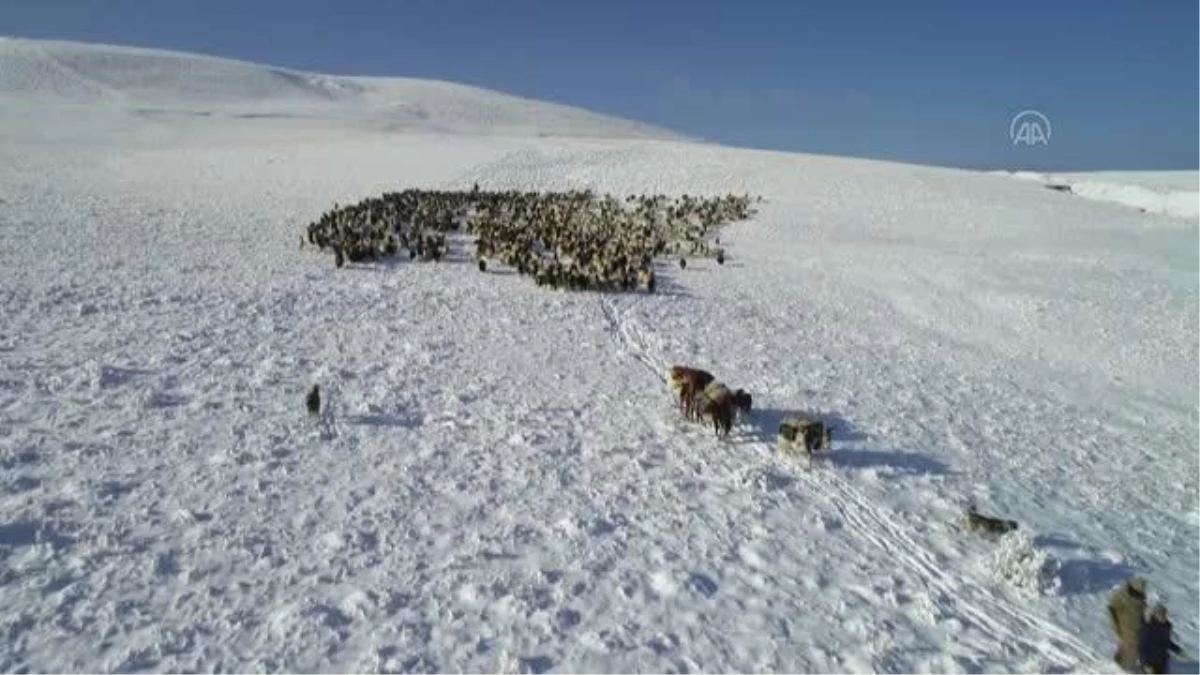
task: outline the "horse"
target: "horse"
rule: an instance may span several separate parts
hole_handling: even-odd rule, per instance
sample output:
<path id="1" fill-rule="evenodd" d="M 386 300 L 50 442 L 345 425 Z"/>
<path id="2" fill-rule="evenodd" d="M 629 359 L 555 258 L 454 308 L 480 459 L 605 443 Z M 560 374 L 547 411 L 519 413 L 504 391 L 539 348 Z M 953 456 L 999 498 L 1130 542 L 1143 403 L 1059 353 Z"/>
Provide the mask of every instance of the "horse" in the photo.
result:
<path id="1" fill-rule="evenodd" d="M 707 371 L 680 365 L 674 365 L 667 369 L 666 377 L 670 388 L 679 394 L 679 406 L 686 419 L 695 419 L 694 403 L 696 394 L 715 381 L 715 377 Z"/>
<path id="2" fill-rule="evenodd" d="M 736 408 L 734 394 L 722 382 L 714 381 L 694 396 L 692 408 L 697 419 L 702 419 L 706 416 L 710 417 L 713 423 L 714 431 L 718 437 L 728 437 L 731 429 Z"/>

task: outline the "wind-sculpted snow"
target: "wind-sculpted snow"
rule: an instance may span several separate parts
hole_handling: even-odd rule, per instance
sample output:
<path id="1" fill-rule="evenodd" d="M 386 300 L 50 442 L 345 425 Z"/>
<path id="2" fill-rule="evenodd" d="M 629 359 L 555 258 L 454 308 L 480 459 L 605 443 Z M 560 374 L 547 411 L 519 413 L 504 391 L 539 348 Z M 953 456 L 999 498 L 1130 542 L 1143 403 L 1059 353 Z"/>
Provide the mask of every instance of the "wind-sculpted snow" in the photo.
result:
<path id="1" fill-rule="evenodd" d="M 674 142 L 381 132 L 328 121 L 210 118 L 200 144 L 173 119 L 123 116 L 118 137 L 63 103 L 0 132 L 0 552 L 0 671 L 1002 672 L 1117 672 L 1104 605 L 1111 588 L 1135 572 L 1170 606 L 1179 641 L 1195 654 L 1198 629 L 1198 256 L 1195 231 L 1176 218 L 1061 194 L 1008 176 Z M 764 195 L 753 218 L 721 230 L 728 260 L 658 265 L 655 294 L 572 293 L 538 288 L 501 266 L 480 272 L 468 262 L 332 264 L 329 255 L 297 247 L 306 225 L 334 206 L 409 187 L 463 191 L 478 182 L 486 189 L 591 190 L 616 194 Z M 683 422 L 661 377 L 670 363 L 697 365 L 754 394 L 754 407 L 721 442 L 707 425 Z M 777 425 L 792 413 L 816 414 L 833 426 L 832 447 L 808 461 L 775 451 Z M 1020 531 L 992 540 L 960 526 L 966 505 L 1019 522 Z M 313 420 L 303 398 L 318 382 L 325 410 Z"/>

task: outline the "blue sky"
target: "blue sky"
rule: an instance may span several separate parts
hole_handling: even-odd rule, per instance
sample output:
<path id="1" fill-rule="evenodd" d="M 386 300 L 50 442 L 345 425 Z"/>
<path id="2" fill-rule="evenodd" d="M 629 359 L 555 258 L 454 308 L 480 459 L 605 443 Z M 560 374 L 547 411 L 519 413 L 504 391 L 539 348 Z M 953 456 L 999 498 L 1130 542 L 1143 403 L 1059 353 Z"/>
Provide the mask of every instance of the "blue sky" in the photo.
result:
<path id="1" fill-rule="evenodd" d="M 1199 144 L 1197 2 L 1186 0 L 851 0 L 839 1 L 569 0 L 363 0 L 262 2 L 255 0 L 0 0 L 0 34 L 114 43 L 191 51 L 339 74 L 387 75 L 449 79 L 646 121 L 700 137 L 736 145 L 964 166 L 1060 169 L 1197 169 Z M 1051 137 L 1045 145 L 1013 145 L 1008 134 L 1012 116 L 1032 107 L 1051 120 Z"/>

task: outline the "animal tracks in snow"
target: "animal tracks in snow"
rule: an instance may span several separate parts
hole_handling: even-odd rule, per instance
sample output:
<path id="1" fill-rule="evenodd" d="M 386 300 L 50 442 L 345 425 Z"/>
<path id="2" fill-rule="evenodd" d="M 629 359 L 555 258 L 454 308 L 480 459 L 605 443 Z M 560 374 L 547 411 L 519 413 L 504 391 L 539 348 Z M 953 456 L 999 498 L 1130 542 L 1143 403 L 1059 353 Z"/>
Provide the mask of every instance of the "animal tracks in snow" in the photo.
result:
<path id="1" fill-rule="evenodd" d="M 1009 178 L 674 142 L 624 143 L 588 131 L 586 140 L 470 133 L 395 133 L 382 145 L 370 129 L 321 129 L 322 121 L 188 116 L 186 134 L 142 133 L 145 117 L 89 106 L 82 117 L 16 96 L 0 130 L 0 185 L 7 186 L 0 227 L 18 243 L 0 252 L 0 542 L 0 670 L 9 671 L 966 672 L 1107 669 L 1108 627 L 1096 617 L 1107 586 L 1130 571 L 1144 572 L 1169 598 L 1188 648 L 1195 651 L 1195 456 L 1195 298 L 1195 255 L 1184 228 L 1158 217 L 1131 220 L 1015 186 Z M 751 222 L 730 229 L 732 259 L 720 270 L 705 263 L 663 272 L 655 295 L 551 292 L 508 270 L 480 273 L 464 263 L 335 266 L 296 245 L 297 228 L 338 202 L 416 184 L 459 190 L 478 180 L 483 188 L 687 194 L 760 191 L 769 199 Z M 1073 593 L 1027 596 L 989 574 L 984 545 L 942 527 L 959 488 L 1035 531 L 1069 532 L 1094 559 L 1062 572 Z M 681 420 L 662 381 L 671 362 L 708 365 L 755 395 L 755 413 L 724 443 L 708 427 Z M 795 406 L 854 417 L 872 436 L 835 435 L 833 451 L 809 470 L 773 455 L 774 428 Z M 141 56 L 91 57 L 71 47 L 71 62 L 104 78 Z M 317 382 L 335 417 L 309 418 L 302 399 Z M 521 103 L 512 120 L 549 115 L 564 129 L 563 113 Z M 0 61 L 19 67 L 31 45 L 3 43 Z M 1155 454 L 1129 473 L 1130 448 Z M 478 111 L 470 93 L 455 91 L 453 104 Z"/>
<path id="2" fill-rule="evenodd" d="M 1056 668 L 1075 670 L 1095 667 L 1096 656 L 1093 650 L 1066 631 L 973 584 L 970 580 L 960 581 L 947 570 L 947 565 L 919 544 L 914 536 L 890 514 L 868 500 L 835 471 L 810 472 L 802 471 L 795 475 L 814 493 L 822 496 L 835 507 L 849 525 L 848 531 L 878 550 L 924 581 L 931 596 L 931 608 L 935 616 L 950 619 L 957 616 L 983 631 L 990 642 L 997 645 L 1021 644 L 1042 655 Z"/>
<path id="3" fill-rule="evenodd" d="M 1005 645 L 1021 644 L 1031 653 L 1040 654 L 1051 669 L 1075 669 L 1093 667 L 1097 660 L 1094 650 L 1063 629 L 991 592 L 969 577 L 957 575 L 948 570 L 948 564 L 919 543 L 919 539 L 894 516 L 866 498 L 837 471 L 783 470 L 778 467 L 767 467 L 747 478 L 746 487 L 766 493 L 785 493 L 802 487 L 819 499 L 828 502 L 840 516 L 840 521 L 822 520 L 826 530 L 845 532 L 898 563 L 904 570 L 920 579 L 927 586 L 926 613 L 931 621 L 979 632 L 979 644 Z M 601 296 L 600 308 L 610 333 L 622 352 L 635 360 L 661 380 L 666 364 L 651 345 L 656 341 L 633 315 L 632 306 L 622 308 L 617 300 Z M 718 586 L 707 576 L 693 573 L 686 584 L 695 592 L 706 597 L 715 594 Z M 753 441 L 769 455 L 776 450 L 771 442 Z M 703 442 L 704 437 L 685 433 L 689 440 Z"/>
<path id="4" fill-rule="evenodd" d="M 648 336 L 636 319 L 631 317 L 629 309 L 622 310 L 613 299 L 601 295 L 599 300 L 601 311 L 608 325 L 609 330 L 623 352 L 638 361 L 660 381 L 664 380 L 667 364 L 660 354 L 654 355 L 650 353 Z"/>

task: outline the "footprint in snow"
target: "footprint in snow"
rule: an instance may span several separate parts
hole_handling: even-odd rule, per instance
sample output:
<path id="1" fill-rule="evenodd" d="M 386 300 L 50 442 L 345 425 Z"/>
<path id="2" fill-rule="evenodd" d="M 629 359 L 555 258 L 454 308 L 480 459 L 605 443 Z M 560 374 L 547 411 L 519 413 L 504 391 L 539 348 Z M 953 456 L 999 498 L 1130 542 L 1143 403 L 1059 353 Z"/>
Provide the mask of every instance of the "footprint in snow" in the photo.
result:
<path id="1" fill-rule="evenodd" d="M 40 478 L 25 476 L 20 476 L 14 480 L 9 492 L 13 494 L 34 490 L 41 487 L 42 482 Z"/>
<path id="2" fill-rule="evenodd" d="M 531 657 L 522 657 L 519 661 L 520 673 L 530 673 L 536 675 L 547 672 L 553 668 L 553 662 L 549 657 L 543 656 L 535 656 Z"/>
<path id="3" fill-rule="evenodd" d="M 108 501 L 115 501 L 132 492 L 137 488 L 137 484 L 129 481 L 119 481 L 115 480 L 103 482 L 97 489 L 96 494 L 102 499 Z"/>
<path id="4" fill-rule="evenodd" d="M 706 598 L 712 597 L 718 590 L 718 584 L 710 577 L 704 574 L 696 572 L 689 573 L 688 587 L 694 592 Z"/>
<path id="5" fill-rule="evenodd" d="M 8 470 L 17 468 L 22 465 L 27 465 L 36 463 L 41 460 L 41 454 L 36 450 L 23 450 L 12 456 L 0 459 L 0 469 Z"/>
<path id="6" fill-rule="evenodd" d="M 583 619 L 579 611 L 567 608 L 559 610 L 556 614 L 556 622 L 559 628 L 563 630 L 568 630 L 580 624 Z"/>

